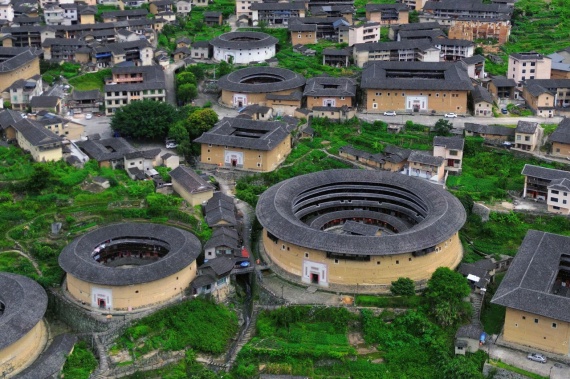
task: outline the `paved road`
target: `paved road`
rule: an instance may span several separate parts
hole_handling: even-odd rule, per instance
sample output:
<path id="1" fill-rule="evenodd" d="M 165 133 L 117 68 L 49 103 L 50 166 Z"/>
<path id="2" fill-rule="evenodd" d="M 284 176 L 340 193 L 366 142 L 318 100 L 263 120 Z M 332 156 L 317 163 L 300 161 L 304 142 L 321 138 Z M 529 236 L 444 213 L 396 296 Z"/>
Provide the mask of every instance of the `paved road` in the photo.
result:
<path id="1" fill-rule="evenodd" d="M 449 118 L 448 120 L 453 123 L 454 127 L 463 128 L 465 122 L 483 124 L 488 125 L 492 124 L 509 125 L 516 125 L 520 119 L 521 120 L 541 123 L 556 124 L 562 121 L 562 117 L 545 118 L 539 117 L 468 117 Z M 408 115 L 384 116 L 381 114 L 370 114 L 358 113 L 357 117 L 363 120 L 371 122 L 378 120 L 390 123 L 394 123 L 403 124 L 409 120 L 415 123 L 424 125 L 433 126 L 439 119 L 444 118 L 443 115 L 438 115 L 434 116 L 430 115 Z"/>
<path id="2" fill-rule="evenodd" d="M 492 344 L 487 344 L 485 350 L 489 353 L 490 357 L 495 360 L 500 360 L 505 363 L 540 375 L 546 377 L 554 379 L 566 379 L 570 378 L 570 369 L 567 365 L 555 362 L 550 360 L 545 364 L 538 363 L 527 359 L 528 352 L 522 352 Z"/>
<path id="3" fill-rule="evenodd" d="M 166 97 L 166 101 L 171 104 L 175 106 L 177 105 L 176 102 L 175 78 L 175 71 L 184 65 L 184 61 L 180 61 L 175 63 L 170 64 L 164 71 L 165 75 Z"/>
<path id="4" fill-rule="evenodd" d="M 84 136 L 90 136 L 88 135 L 99 134 L 103 140 L 103 138 L 111 138 L 113 134 L 110 125 L 110 118 L 106 116 L 99 117 L 94 117 L 88 120 L 83 118 L 81 119 L 71 119 L 85 125 Z"/>

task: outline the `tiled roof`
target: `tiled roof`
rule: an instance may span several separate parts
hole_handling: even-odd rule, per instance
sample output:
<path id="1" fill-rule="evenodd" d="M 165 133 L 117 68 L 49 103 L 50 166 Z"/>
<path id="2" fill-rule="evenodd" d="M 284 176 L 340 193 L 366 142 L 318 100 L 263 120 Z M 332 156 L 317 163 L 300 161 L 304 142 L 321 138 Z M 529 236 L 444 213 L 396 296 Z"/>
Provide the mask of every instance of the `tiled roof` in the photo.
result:
<path id="1" fill-rule="evenodd" d="M 469 131 L 476 133 L 483 134 L 503 136 L 515 136 L 515 128 L 508 127 L 496 125 L 487 125 L 471 123 L 464 123 L 464 130 Z"/>
<path id="2" fill-rule="evenodd" d="M 491 301 L 492 303 L 534 314 L 539 315 L 566 322 L 570 322 L 570 298 L 552 293 L 552 289 L 560 268 L 563 254 L 569 255 L 570 237 L 547 233 L 529 229 L 505 276 Z"/>
<path id="3" fill-rule="evenodd" d="M 463 150 L 464 148 L 464 139 L 460 137 L 450 137 L 436 136 L 433 141 L 433 145 L 436 146 L 442 146 L 448 148 L 446 149 Z"/>
<path id="4" fill-rule="evenodd" d="M 217 84 L 222 90 L 252 93 L 258 93 L 277 92 L 300 87 L 305 84 L 305 78 L 301 75 L 287 69 L 270 67 L 250 67 L 235 71 L 220 78 Z M 267 77 L 280 80 L 272 82 L 247 83 L 246 81 L 256 77 L 262 78 Z"/>
<path id="5" fill-rule="evenodd" d="M 126 154 L 135 151 L 135 148 L 130 145 L 125 139 L 121 138 L 108 138 L 110 139 L 96 140 L 77 141 L 76 145 L 90 157 L 99 162 L 113 160 L 122 160 Z"/>
<path id="6" fill-rule="evenodd" d="M 284 140 L 289 137 L 289 132 L 285 123 L 277 121 L 259 121 L 236 118 L 229 118 L 225 117 L 220 121 L 209 131 L 204 133 L 193 141 L 198 143 L 209 144 L 220 146 L 226 146 L 256 150 L 268 151 L 272 150 Z"/>
<path id="7" fill-rule="evenodd" d="M 533 165 L 525 164 L 521 173 L 522 175 L 545 180 L 552 180 L 565 178 L 570 180 L 570 172 L 568 171 L 552 169 Z"/>
<path id="8" fill-rule="evenodd" d="M 305 96 L 345 96 L 352 97 L 356 95 L 356 84 L 354 80 L 344 77 L 338 77 L 321 76 L 308 79 L 303 94 Z"/>
<path id="9" fill-rule="evenodd" d="M 216 37 L 210 41 L 211 45 L 218 48 L 233 49 L 235 50 L 240 49 L 246 50 L 251 49 L 257 49 L 275 46 L 278 42 L 278 39 L 268 34 L 259 32 L 229 32 Z"/>
<path id="10" fill-rule="evenodd" d="M 0 300 L 5 307 L 4 312 L 0 317 L 0 351 L 13 344 L 23 337 L 42 320 L 46 311 L 48 299 L 45 290 L 35 281 L 26 277 L 9 273 L 0 272 Z"/>
<path id="11" fill-rule="evenodd" d="M 77 278 L 89 283 L 112 286 L 122 286 L 147 283 L 167 277 L 187 267 L 194 262 L 201 252 L 201 245 L 198 239 L 192 234 L 186 231 L 169 226 L 147 223 L 120 223 L 102 227 L 78 237 L 63 249 L 58 259 L 59 264 L 63 270 Z M 150 236 L 159 239 L 169 245 L 169 252 L 162 258 L 149 264 L 136 266 L 129 268 L 112 267 L 103 265 L 92 258 L 92 254 L 96 248 L 106 241 L 123 238 L 135 238 L 140 237 L 145 238 Z"/>
<path id="12" fill-rule="evenodd" d="M 40 146 L 52 144 L 61 144 L 62 138 L 41 125 L 41 124 L 29 119 L 23 119 L 12 125 L 17 131 L 20 134 L 33 146 Z"/>
<path id="13" fill-rule="evenodd" d="M 83 91 L 75 90 L 72 92 L 71 99 L 76 101 L 89 100 L 97 100 L 102 98 L 101 94 L 99 90 L 96 89 L 94 90 Z"/>
<path id="14" fill-rule="evenodd" d="M 551 142 L 556 142 L 566 144 L 570 144 L 570 118 L 564 118 L 555 130 L 550 136 L 548 140 Z"/>
<path id="15" fill-rule="evenodd" d="M 56 96 L 35 96 L 30 100 L 30 104 L 31 108 L 56 108 L 57 105 L 61 100 L 62 99 Z"/>
<path id="16" fill-rule="evenodd" d="M 538 127 L 539 126 L 537 122 L 521 121 L 523 120 L 519 121 L 518 120 L 517 126 L 515 130 L 516 133 L 533 134 L 535 133 Z"/>
<path id="17" fill-rule="evenodd" d="M 438 167 L 442 165 L 445 159 L 442 157 L 437 157 L 423 151 L 412 151 L 409 156 L 408 159 L 409 162 L 416 162 L 424 164 Z"/>
<path id="18" fill-rule="evenodd" d="M 58 376 L 62 369 L 68 357 L 72 351 L 77 340 L 76 335 L 65 333 L 57 336 L 53 339 L 46 350 L 42 352 L 40 356 L 28 367 L 17 375 L 19 379 L 53 378 Z"/>
<path id="19" fill-rule="evenodd" d="M 565 191 L 570 191 L 570 179 L 564 178 L 560 179 L 555 179 L 551 181 L 547 188 L 550 189 L 560 190 Z"/>
<path id="20" fill-rule="evenodd" d="M 0 48 L 0 55 L 4 57 L 9 57 L 0 63 L 0 72 L 7 73 L 15 70 L 25 65 L 38 58 L 38 56 L 43 52 L 34 48 L 1 47 Z"/>
<path id="21" fill-rule="evenodd" d="M 390 10 L 403 11 L 408 9 L 406 5 L 404 4 L 366 4 L 365 8 L 367 12 L 377 12 L 381 11 Z"/>
<path id="22" fill-rule="evenodd" d="M 173 181 L 178 182 L 184 189 L 190 193 L 197 193 L 210 191 L 214 191 L 214 186 L 207 182 L 195 172 L 191 169 L 185 166 L 179 166 L 173 170 L 169 173 Z"/>
<path id="23" fill-rule="evenodd" d="M 485 88 L 479 85 L 475 85 L 472 90 L 471 93 L 474 103 L 485 102 L 489 103 L 490 104 L 494 104 L 494 101 L 492 96 L 490 92 Z"/>

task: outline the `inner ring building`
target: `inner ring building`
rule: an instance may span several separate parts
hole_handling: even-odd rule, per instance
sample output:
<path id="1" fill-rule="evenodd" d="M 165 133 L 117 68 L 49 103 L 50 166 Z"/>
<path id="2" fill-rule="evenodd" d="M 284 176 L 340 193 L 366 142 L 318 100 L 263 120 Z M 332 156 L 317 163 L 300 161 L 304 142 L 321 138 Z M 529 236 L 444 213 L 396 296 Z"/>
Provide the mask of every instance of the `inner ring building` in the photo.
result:
<path id="1" fill-rule="evenodd" d="M 462 259 L 463 251 L 458 234 L 466 219 L 466 214 L 461 202 L 441 187 L 423 180 L 391 172 L 346 169 L 324 171 L 292 178 L 271 187 L 260 197 L 256 210 L 257 217 L 263 228 L 262 238 L 264 251 L 277 268 L 277 273 L 308 284 L 334 288 L 358 288 L 364 292 L 375 292 L 385 290 L 387 285 L 401 277 L 408 277 L 418 283 L 427 280 L 436 269 L 442 266 L 454 269 Z"/>

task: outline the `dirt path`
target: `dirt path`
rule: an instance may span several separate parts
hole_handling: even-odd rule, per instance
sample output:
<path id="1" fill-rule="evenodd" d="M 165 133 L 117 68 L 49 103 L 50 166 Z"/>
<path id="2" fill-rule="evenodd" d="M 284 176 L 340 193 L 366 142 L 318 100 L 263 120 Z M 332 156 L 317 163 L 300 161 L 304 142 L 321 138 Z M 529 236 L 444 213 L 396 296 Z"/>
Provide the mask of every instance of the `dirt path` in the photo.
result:
<path id="1" fill-rule="evenodd" d="M 24 257 L 29 260 L 32 264 L 34 268 L 39 276 L 43 276 L 41 270 L 40 272 L 39 266 L 35 260 L 26 253 L 22 251 L 18 250 L 8 250 L 4 251 L 0 251 L 0 254 L 9 253 L 16 253 Z"/>

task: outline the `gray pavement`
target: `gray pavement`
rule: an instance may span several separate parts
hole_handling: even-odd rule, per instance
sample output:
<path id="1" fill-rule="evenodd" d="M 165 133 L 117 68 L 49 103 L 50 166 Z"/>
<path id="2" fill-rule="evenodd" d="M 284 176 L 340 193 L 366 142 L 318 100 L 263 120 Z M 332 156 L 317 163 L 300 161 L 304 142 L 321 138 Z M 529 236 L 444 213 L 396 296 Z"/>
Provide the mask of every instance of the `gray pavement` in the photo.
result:
<path id="1" fill-rule="evenodd" d="M 546 364 L 544 364 L 528 360 L 527 354 L 533 350 L 529 348 L 529 352 L 524 352 L 496 345 L 492 343 L 488 343 L 484 348 L 493 360 L 499 360 L 505 363 L 548 378 L 557 379 L 566 379 L 570 378 L 570 367 L 565 364 L 554 361 L 550 358 Z"/>
<path id="2" fill-rule="evenodd" d="M 85 127 L 84 136 L 99 134 L 103 138 L 112 138 L 113 133 L 110 127 L 110 118 L 106 116 L 102 116 L 98 117 L 94 116 L 94 117 L 88 120 L 84 118 L 71 118 L 72 120 L 84 125 Z"/>
<path id="3" fill-rule="evenodd" d="M 284 299 L 288 304 L 311 304 L 334 305 L 342 305 L 341 296 L 336 294 L 320 291 L 318 290 L 315 292 L 310 291 L 306 288 L 294 285 L 282 279 L 273 273 L 262 274 L 260 285 L 273 293 L 276 297 Z"/>
<path id="4" fill-rule="evenodd" d="M 541 123 L 542 124 L 556 124 L 562 121 L 562 117 L 545 118 L 539 117 L 473 117 L 470 116 L 466 117 L 448 118 L 455 128 L 463 128 L 465 122 L 482 124 L 487 125 L 495 124 L 502 125 L 516 125 L 521 120 Z M 433 126 L 439 119 L 446 118 L 442 115 L 411 114 L 392 116 L 384 116 L 381 114 L 359 113 L 358 112 L 357 117 L 365 121 L 372 122 L 377 120 L 390 123 L 404 124 L 409 120 L 415 123 L 429 126 Z"/>

